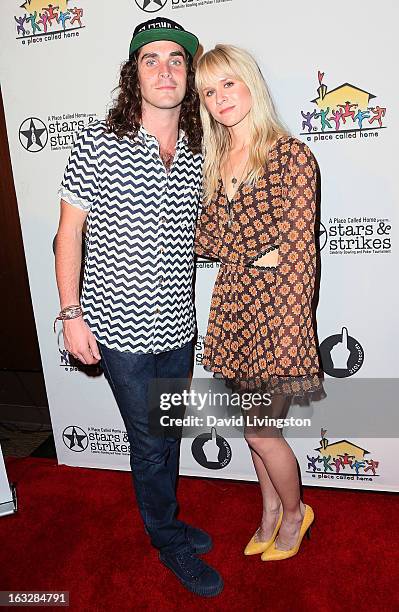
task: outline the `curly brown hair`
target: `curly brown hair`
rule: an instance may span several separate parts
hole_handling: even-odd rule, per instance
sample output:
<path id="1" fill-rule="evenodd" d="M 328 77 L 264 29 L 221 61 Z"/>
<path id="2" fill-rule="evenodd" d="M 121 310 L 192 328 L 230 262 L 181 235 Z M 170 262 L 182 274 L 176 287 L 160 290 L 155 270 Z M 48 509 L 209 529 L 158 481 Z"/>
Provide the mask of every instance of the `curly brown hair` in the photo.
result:
<path id="1" fill-rule="evenodd" d="M 137 52 L 130 59 L 122 64 L 118 88 L 119 93 L 112 107 L 109 111 L 106 120 L 108 131 L 113 133 L 119 138 L 126 136 L 134 140 L 141 125 L 142 105 L 139 83 Z M 187 55 L 185 60 L 187 67 L 187 84 L 186 93 L 182 103 L 178 128 L 184 130 L 188 140 L 188 146 L 193 153 L 201 153 L 202 131 L 199 110 L 199 99 L 195 84 L 195 75 L 191 56 Z"/>

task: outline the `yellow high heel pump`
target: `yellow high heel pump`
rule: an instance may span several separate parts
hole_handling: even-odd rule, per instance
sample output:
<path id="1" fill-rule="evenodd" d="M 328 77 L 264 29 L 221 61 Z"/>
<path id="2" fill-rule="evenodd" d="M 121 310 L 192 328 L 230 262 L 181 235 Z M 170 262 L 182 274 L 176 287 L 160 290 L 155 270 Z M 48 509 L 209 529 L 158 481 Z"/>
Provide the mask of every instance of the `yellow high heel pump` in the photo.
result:
<path id="1" fill-rule="evenodd" d="M 261 557 L 262 561 L 269 561 L 286 559 L 296 555 L 300 547 L 303 538 L 306 532 L 310 538 L 310 527 L 314 520 L 314 513 L 311 507 L 307 505 L 305 507 L 305 512 L 301 526 L 299 536 L 297 541 L 293 548 L 286 550 L 281 550 L 276 548 L 275 542 L 266 550 L 264 552 Z"/>
<path id="2" fill-rule="evenodd" d="M 264 542 L 255 540 L 256 532 L 247 545 L 244 551 L 244 555 L 253 555 L 262 553 L 272 544 L 276 537 L 282 521 L 283 512 L 281 512 L 278 519 L 276 526 L 270 539 Z"/>

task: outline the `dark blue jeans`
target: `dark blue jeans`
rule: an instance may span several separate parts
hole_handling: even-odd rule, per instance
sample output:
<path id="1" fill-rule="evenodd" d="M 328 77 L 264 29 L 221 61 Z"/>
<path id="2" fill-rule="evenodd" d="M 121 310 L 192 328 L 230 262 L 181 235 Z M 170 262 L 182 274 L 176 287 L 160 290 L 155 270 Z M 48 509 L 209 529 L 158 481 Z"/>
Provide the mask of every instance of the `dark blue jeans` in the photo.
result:
<path id="1" fill-rule="evenodd" d="M 137 503 L 147 531 L 151 538 L 152 544 L 163 552 L 174 552 L 186 544 L 185 524 L 176 519 L 177 508 L 176 489 L 179 461 L 180 439 L 172 438 L 159 435 L 149 435 L 148 387 L 151 380 L 158 378 L 187 378 L 191 367 L 192 345 L 191 341 L 181 348 L 157 354 L 149 353 L 131 353 L 112 350 L 99 343 L 104 372 L 113 392 L 125 424 L 130 445 L 130 461 Z"/>

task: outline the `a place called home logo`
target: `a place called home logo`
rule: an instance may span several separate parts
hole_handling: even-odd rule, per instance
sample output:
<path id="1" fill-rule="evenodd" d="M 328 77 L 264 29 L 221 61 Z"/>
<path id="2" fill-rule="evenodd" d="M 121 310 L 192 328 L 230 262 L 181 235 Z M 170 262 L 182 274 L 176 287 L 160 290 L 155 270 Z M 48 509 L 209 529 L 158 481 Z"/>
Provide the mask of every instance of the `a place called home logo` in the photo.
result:
<path id="1" fill-rule="evenodd" d="M 57 334 L 57 341 L 59 357 L 59 366 L 63 368 L 66 372 L 78 372 L 77 362 L 70 354 L 65 348 L 64 343 L 63 332 L 61 328 Z"/>
<path id="2" fill-rule="evenodd" d="M 191 448 L 194 459 L 203 467 L 208 469 L 217 470 L 225 468 L 231 462 L 232 452 L 229 443 L 222 437 L 218 435 L 215 427 L 211 427 L 211 432 L 203 433 L 198 436 L 193 440 Z"/>
<path id="3" fill-rule="evenodd" d="M 220 262 L 215 260 L 211 260 L 198 256 L 196 258 L 196 268 L 199 269 L 210 269 L 219 268 L 220 266 Z"/>
<path id="4" fill-rule="evenodd" d="M 306 472 L 316 479 L 363 481 L 369 482 L 380 475 L 376 472 L 382 462 L 370 457 L 370 451 L 367 450 L 346 439 L 342 439 L 331 443 L 326 437 L 327 429 L 321 429 L 321 435 L 320 446 L 316 448 L 309 454 L 307 454 L 307 468 Z"/>
<path id="5" fill-rule="evenodd" d="M 380 130 L 386 128 L 384 124 L 387 111 L 386 107 L 371 101 L 376 99 L 376 95 L 359 87 L 346 82 L 329 91 L 327 85 L 323 82 L 325 73 L 318 71 L 318 80 L 317 97 L 311 100 L 313 107 L 309 109 L 301 110 L 301 135 L 306 136 L 308 141 L 342 140 L 347 138 L 368 140 L 378 137 Z"/>
<path id="6" fill-rule="evenodd" d="M 326 338 L 320 345 L 320 353 L 324 372 L 333 377 L 338 378 L 345 378 L 353 375 L 358 372 L 362 365 L 364 360 L 364 351 L 358 340 L 349 335 L 347 327 L 342 327 L 341 333 L 335 334 Z"/>
<path id="7" fill-rule="evenodd" d="M 17 38 L 24 45 L 28 45 L 46 42 L 52 40 L 58 40 L 80 36 L 78 31 L 85 27 L 83 20 L 84 10 L 76 5 L 72 6 L 70 0 L 59 0 L 54 4 L 49 4 L 42 6 L 46 3 L 41 0 L 26 0 L 19 8 L 18 14 L 14 16 Z"/>
<path id="8" fill-rule="evenodd" d="M 29 117 L 23 120 L 19 128 L 19 140 L 22 147 L 30 153 L 41 152 L 49 142 L 51 151 L 70 150 L 73 146 L 77 136 L 80 131 L 89 126 L 97 119 L 97 113 L 83 113 L 75 112 L 73 113 L 67 113 L 48 115 L 46 122 L 40 118 L 36 117 Z"/>
<path id="9" fill-rule="evenodd" d="M 157 12 L 162 9 L 165 5 L 167 1 L 168 0 L 135 0 L 137 6 L 142 10 L 146 12 L 151 13 Z"/>
<path id="10" fill-rule="evenodd" d="M 86 450 L 88 446 L 89 439 L 87 433 L 80 427 L 73 425 L 66 427 L 63 432 L 62 436 L 64 444 L 73 452 L 82 452 Z"/>

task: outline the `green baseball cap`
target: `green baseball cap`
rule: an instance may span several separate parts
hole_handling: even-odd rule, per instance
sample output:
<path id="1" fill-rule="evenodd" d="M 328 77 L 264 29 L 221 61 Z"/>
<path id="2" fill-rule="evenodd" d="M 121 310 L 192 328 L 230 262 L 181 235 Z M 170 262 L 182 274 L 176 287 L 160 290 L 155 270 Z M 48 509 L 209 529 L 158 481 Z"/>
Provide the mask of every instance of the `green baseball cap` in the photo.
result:
<path id="1" fill-rule="evenodd" d="M 180 45 L 193 57 L 197 51 L 199 44 L 198 38 L 193 34 L 185 30 L 182 26 L 175 22 L 166 18 L 159 17 L 140 24 L 135 28 L 129 50 L 129 59 L 141 47 L 151 42 L 163 40 L 176 42 Z"/>

